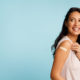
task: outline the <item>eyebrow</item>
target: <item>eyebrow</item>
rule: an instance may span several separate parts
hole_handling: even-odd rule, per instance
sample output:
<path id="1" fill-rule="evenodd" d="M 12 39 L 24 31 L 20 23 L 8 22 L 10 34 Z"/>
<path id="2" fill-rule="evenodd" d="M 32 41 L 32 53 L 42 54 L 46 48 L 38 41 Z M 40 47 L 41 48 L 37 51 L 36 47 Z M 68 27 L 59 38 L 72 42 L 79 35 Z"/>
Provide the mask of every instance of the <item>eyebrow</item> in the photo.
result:
<path id="1" fill-rule="evenodd" d="M 69 18 L 74 18 L 75 20 L 75 17 L 71 17 Z M 78 19 L 80 19 L 79 17 Z"/>

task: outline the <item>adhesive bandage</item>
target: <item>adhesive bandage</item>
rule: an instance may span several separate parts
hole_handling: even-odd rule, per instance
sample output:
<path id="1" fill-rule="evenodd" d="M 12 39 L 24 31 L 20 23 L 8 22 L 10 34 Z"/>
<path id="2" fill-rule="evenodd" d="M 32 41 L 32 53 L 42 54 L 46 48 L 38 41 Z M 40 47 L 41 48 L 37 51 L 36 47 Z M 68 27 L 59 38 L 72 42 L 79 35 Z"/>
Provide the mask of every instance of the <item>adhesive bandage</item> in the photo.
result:
<path id="1" fill-rule="evenodd" d="M 61 47 L 59 48 L 65 51 L 67 51 L 67 49 L 63 47 Z"/>

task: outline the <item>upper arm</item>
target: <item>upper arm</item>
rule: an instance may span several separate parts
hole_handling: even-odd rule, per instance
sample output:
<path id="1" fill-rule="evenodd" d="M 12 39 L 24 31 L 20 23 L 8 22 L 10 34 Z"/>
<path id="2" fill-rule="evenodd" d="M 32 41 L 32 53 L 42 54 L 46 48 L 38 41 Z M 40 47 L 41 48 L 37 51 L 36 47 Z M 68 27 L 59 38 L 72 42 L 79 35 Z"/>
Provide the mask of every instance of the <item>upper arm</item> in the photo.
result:
<path id="1" fill-rule="evenodd" d="M 70 45 L 69 41 L 63 41 L 56 50 L 54 59 L 54 63 L 53 64 L 51 73 L 53 74 L 54 72 L 54 74 L 57 73 L 59 74 L 61 71 L 66 60 L 69 54 L 70 49 L 71 47 L 71 43 Z M 62 50 L 60 47 L 63 47 L 67 49 L 67 51 Z"/>

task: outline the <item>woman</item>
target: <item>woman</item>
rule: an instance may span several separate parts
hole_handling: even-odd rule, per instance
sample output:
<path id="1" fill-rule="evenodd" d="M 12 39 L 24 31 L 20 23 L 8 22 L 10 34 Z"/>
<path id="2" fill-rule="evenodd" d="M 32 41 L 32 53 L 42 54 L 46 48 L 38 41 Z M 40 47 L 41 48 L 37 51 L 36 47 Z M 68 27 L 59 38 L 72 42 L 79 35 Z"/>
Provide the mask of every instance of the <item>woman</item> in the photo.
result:
<path id="1" fill-rule="evenodd" d="M 53 44 L 52 49 L 53 47 L 55 48 L 54 55 L 54 59 L 51 72 L 51 80 L 80 80 L 80 60 L 79 62 L 80 58 L 80 44 L 79 46 L 80 42 L 80 8 L 73 7 L 69 9 L 68 13 L 67 13 L 65 18 L 64 21 L 61 33 L 60 34 L 56 40 L 55 41 L 54 46 Z"/>

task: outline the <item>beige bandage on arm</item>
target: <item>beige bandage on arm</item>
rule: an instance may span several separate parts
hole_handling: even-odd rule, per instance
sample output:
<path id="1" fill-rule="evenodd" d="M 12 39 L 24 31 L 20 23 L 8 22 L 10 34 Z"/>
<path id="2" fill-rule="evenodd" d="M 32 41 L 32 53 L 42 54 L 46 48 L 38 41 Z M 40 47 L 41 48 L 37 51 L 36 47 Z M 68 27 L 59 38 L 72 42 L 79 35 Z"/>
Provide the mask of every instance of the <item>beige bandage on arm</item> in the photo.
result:
<path id="1" fill-rule="evenodd" d="M 67 49 L 61 46 L 60 45 L 60 49 L 65 50 L 63 51 L 67 51 Z"/>

